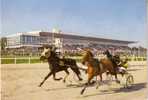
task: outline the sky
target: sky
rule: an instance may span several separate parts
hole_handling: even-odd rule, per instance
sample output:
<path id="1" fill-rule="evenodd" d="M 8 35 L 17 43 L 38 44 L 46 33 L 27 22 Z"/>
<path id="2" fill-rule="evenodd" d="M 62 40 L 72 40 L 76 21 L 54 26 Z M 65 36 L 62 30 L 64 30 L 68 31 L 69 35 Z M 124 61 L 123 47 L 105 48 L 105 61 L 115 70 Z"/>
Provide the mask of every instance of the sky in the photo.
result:
<path id="1" fill-rule="evenodd" d="M 85 36 L 89 36 L 107 38 L 122 40 L 138 41 L 138 42 L 137 46 L 141 45 L 142 46 L 146 46 L 146 34 L 145 30 L 146 10 L 146 6 L 145 0 L 1 0 L 1 35 L 4 36 L 11 34 L 13 34 L 19 32 L 25 32 L 42 30 L 43 31 L 52 31 L 52 29 L 56 27 L 57 28 L 61 30 L 62 32 Z"/>

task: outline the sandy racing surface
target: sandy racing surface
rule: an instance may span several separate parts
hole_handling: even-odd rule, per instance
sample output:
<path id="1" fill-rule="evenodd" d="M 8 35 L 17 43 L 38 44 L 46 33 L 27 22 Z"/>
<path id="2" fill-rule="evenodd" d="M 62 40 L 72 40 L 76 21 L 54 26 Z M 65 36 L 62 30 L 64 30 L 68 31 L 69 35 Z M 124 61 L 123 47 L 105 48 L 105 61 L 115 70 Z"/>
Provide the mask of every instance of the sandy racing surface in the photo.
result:
<path id="1" fill-rule="evenodd" d="M 83 95 L 79 95 L 82 88 L 76 80 L 76 78 L 72 72 L 70 75 L 66 83 L 63 83 L 61 79 L 61 81 L 54 81 L 51 76 L 45 83 L 42 87 L 38 87 L 39 84 L 49 71 L 48 68 L 48 64 L 16 64 L 18 65 L 12 64 L 14 65 L 8 64 L 10 65 L 2 65 L 1 72 L 2 70 L 2 91 L 1 89 L 2 100 L 146 100 L 147 96 L 147 66 L 130 66 L 129 71 L 134 77 L 134 81 L 135 83 L 131 89 L 127 89 L 123 88 L 123 86 L 113 82 L 109 85 L 105 83 L 105 75 L 103 76 L 104 80 L 104 83 L 100 84 L 99 88 L 97 90 L 95 85 L 88 88 L 86 90 Z M 57 73 L 57 77 L 62 77 L 66 74 L 63 72 L 59 72 L 61 73 Z M 83 71 L 83 75 L 84 81 L 80 83 L 84 83 L 86 79 L 86 76 Z"/>

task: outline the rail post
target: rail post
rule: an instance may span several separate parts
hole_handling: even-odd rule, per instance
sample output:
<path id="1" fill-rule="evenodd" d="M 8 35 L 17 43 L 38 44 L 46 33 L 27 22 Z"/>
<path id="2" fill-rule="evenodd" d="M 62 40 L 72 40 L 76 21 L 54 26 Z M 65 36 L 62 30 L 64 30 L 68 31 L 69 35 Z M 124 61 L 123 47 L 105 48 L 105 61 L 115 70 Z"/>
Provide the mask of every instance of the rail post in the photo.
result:
<path id="1" fill-rule="evenodd" d="M 31 60 L 30 62 L 31 58 L 29 55 L 29 65 L 31 62 Z"/>
<path id="2" fill-rule="evenodd" d="M 16 64 L 16 60 L 17 60 L 15 56 L 14 61 L 15 65 Z"/>

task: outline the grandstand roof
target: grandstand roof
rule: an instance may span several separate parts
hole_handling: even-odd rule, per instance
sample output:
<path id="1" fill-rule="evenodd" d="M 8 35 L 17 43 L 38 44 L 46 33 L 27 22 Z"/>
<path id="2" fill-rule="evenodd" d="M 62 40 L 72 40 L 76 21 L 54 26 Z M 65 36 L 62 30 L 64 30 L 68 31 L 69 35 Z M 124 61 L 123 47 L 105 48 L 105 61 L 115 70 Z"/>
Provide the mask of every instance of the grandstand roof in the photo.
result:
<path id="1" fill-rule="evenodd" d="M 129 43 L 137 43 L 134 41 L 127 41 L 123 40 L 109 39 L 103 38 L 93 37 L 85 36 L 75 35 L 62 33 L 58 34 L 60 33 L 46 32 L 40 32 L 40 34 L 39 32 L 40 36 L 52 36 L 54 34 L 55 37 L 59 37 L 64 38 L 73 39 L 86 40 L 91 41 L 95 41 L 100 42 L 98 41 L 105 42 L 119 43 L 131 44 Z"/>

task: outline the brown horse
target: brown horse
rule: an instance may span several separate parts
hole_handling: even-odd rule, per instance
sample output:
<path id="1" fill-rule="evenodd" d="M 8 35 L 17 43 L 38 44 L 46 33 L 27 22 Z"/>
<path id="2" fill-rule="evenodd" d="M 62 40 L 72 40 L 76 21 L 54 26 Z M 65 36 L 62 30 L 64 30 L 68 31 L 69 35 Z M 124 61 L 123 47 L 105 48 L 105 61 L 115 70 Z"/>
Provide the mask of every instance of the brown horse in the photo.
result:
<path id="1" fill-rule="evenodd" d="M 98 76 L 99 74 L 100 78 L 100 81 L 102 81 L 102 75 L 103 73 L 108 71 L 109 73 L 114 74 L 115 74 L 114 67 L 112 63 L 109 59 L 101 59 L 99 62 L 99 60 L 94 58 L 92 52 L 90 50 L 86 50 L 85 52 L 85 56 L 84 54 L 82 61 L 82 64 L 84 64 L 88 67 L 87 71 L 88 75 L 88 79 L 86 84 L 85 82 L 84 88 L 81 90 L 81 94 L 83 94 L 86 89 L 89 85 L 91 81 L 94 76 Z"/>

